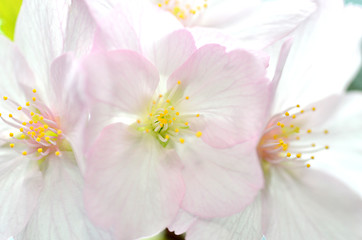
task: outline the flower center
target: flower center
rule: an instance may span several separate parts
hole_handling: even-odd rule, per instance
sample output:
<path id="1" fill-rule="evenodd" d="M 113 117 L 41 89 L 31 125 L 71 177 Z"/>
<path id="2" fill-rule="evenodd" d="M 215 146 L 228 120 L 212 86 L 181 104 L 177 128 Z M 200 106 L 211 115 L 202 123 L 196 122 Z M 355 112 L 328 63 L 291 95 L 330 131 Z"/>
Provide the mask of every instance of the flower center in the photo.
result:
<path id="1" fill-rule="evenodd" d="M 207 4 L 207 0 L 182 0 L 184 1 L 178 0 L 156 0 L 156 2 L 160 8 L 170 12 L 179 19 L 179 20 L 185 24 L 186 23 L 190 21 L 190 19 L 201 14 L 201 13 L 205 11 L 208 6 Z"/>
<path id="2" fill-rule="evenodd" d="M 23 106 L 4 95 L 3 100 L 17 109 L 17 118 L 14 113 L 9 113 L 8 118 L 4 116 L 0 113 L 0 117 L 3 122 L 15 130 L 10 132 L 9 133 L 9 146 L 24 156 L 33 155 L 38 161 L 39 167 L 49 154 L 54 154 L 57 156 L 61 155 L 60 151 L 61 147 L 67 145 L 58 123 L 57 118 L 52 113 L 49 108 L 38 101 L 35 96 Z M 33 92 L 35 95 L 36 91 L 34 88 Z"/>
<path id="3" fill-rule="evenodd" d="M 200 117 L 200 114 L 195 114 L 183 113 L 177 110 L 177 106 L 183 101 L 189 101 L 190 97 L 188 96 L 180 98 L 176 98 L 175 94 L 181 83 L 179 80 L 174 88 L 164 95 L 161 94 L 153 98 L 148 109 L 148 113 L 146 117 L 144 117 L 142 121 L 139 118 L 137 121 L 137 130 L 141 131 L 148 134 L 153 134 L 163 147 L 165 147 L 171 142 L 178 142 L 182 144 L 185 142 L 184 136 L 188 134 L 192 134 L 199 138 L 203 135 L 201 131 L 194 132 L 190 127 L 190 121 Z"/>
<path id="4" fill-rule="evenodd" d="M 289 108 L 282 114 L 277 114 L 271 118 L 261 138 L 257 148 L 260 159 L 271 164 L 275 164 L 292 161 L 297 162 L 308 168 L 311 166 L 309 162 L 315 159 L 314 154 L 321 151 L 330 149 L 328 145 L 317 144 L 312 141 L 314 137 L 320 139 L 320 136 L 328 134 L 328 129 L 321 132 L 314 132 L 311 128 L 307 128 L 308 122 L 304 115 L 312 113 L 316 111 L 316 107 L 306 110 L 300 110 L 300 106 L 298 105 L 295 107 Z"/>

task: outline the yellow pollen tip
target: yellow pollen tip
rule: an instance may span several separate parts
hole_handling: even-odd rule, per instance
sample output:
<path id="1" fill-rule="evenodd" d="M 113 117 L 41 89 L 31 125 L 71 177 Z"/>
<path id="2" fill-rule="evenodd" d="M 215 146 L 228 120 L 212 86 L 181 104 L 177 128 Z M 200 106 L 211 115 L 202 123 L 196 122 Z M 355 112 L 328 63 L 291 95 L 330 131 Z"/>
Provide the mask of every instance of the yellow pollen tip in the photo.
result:
<path id="1" fill-rule="evenodd" d="M 23 133 L 20 137 L 23 139 L 25 139 L 25 135 Z"/>
<path id="2" fill-rule="evenodd" d="M 153 100 L 153 104 L 156 104 L 155 100 L 154 102 Z"/>
<path id="3" fill-rule="evenodd" d="M 309 129 L 308 128 L 307 133 L 311 133 L 312 131 L 313 130 Z"/>
<path id="4" fill-rule="evenodd" d="M 328 134 L 328 130 L 324 130 L 324 134 Z"/>
<path id="5" fill-rule="evenodd" d="M 172 120 L 175 121 L 176 119 L 174 116 Z"/>
<path id="6" fill-rule="evenodd" d="M 12 148 L 14 148 L 15 144 L 11 143 L 10 146 Z"/>
<path id="7" fill-rule="evenodd" d="M 189 96 L 186 96 L 185 99 L 188 100 L 189 100 Z"/>
<path id="8" fill-rule="evenodd" d="M 315 159 L 315 157 L 313 156 L 311 156 L 311 159 Z"/>
<path id="9" fill-rule="evenodd" d="M 150 130 L 148 129 L 144 130 L 147 132 L 145 133 L 149 133 Z"/>
<path id="10" fill-rule="evenodd" d="M 175 110 L 175 109 L 172 105 L 171 110 Z"/>
<path id="11" fill-rule="evenodd" d="M 185 122 L 186 127 L 189 123 L 187 122 Z"/>
<path id="12" fill-rule="evenodd" d="M 290 115 L 287 111 L 285 114 L 285 116 L 289 116 Z"/>
<path id="13" fill-rule="evenodd" d="M 30 119 L 29 124 L 33 124 L 33 120 L 32 122 Z"/>
<path id="14" fill-rule="evenodd" d="M 165 138 L 168 139 L 170 138 L 169 135 L 165 135 Z"/>
<path id="15" fill-rule="evenodd" d="M 2 114 L 0 112 L 0 118 Z"/>
<path id="16" fill-rule="evenodd" d="M 27 153 L 28 152 L 24 151 L 23 150 L 22 155 L 26 156 L 24 155 L 27 155 Z"/>
<path id="17" fill-rule="evenodd" d="M 294 125 L 292 124 L 291 123 L 290 128 L 294 128 Z"/>
<path id="18" fill-rule="evenodd" d="M 289 157 L 291 157 L 291 153 L 288 152 L 286 156 Z"/>
<path id="19" fill-rule="evenodd" d="M 30 106 L 30 103 L 28 102 L 26 102 L 26 106 Z"/>
<path id="20" fill-rule="evenodd" d="M 151 113 L 149 115 L 151 118 L 153 114 Z"/>
<path id="21" fill-rule="evenodd" d="M 5 96 L 3 98 L 5 101 L 9 98 Z"/>
<path id="22" fill-rule="evenodd" d="M 298 104 L 295 106 L 298 108 L 301 106 Z"/>
<path id="23" fill-rule="evenodd" d="M 48 129 L 49 127 L 49 126 L 45 124 L 44 126 L 43 124 L 44 129 Z"/>
<path id="24" fill-rule="evenodd" d="M 20 106 L 16 109 L 20 111 L 21 109 L 22 111 L 22 107 Z"/>
<path id="25" fill-rule="evenodd" d="M 40 154 L 43 150 L 42 148 L 38 148 L 37 150 Z"/>
<path id="26" fill-rule="evenodd" d="M 26 126 L 28 124 L 25 122 L 23 122 L 22 125 Z"/>
<path id="27" fill-rule="evenodd" d="M 315 147 L 317 145 L 313 143 L 313 144 L 310 145 L 313 147 Z"/>
<path id="28" fill-rule="evenodd" d="M 280 126 L 282 124 L 279 122 L 277 122 L 277 125 Z"/>
<path id="29" fill-rule="evenodd" d="M 306 164 L 306 167 L 309 168 L 312 166 L 310 164 Z"/>
<path id="30" fill-rule="evenodd" d="M 185 141 L 183 138 L 180 138 L 179 140 L 182 145 Z"/>
<path id="31" fill-rule="evenodd" d="M 313 106 L 312 111 L 315 111 L 317 109 L 314 107 Z"/>
<path id="32" fill-rule="evenodd" d="M 42 139 L 38 137 L 36 140 L 38 142 L 42 141 L 40 140 Z"/>
<path id="33" fill-rule="evenodd" d="M 162 4 L 160 3 L 158 3 L 158 7 L 162 7 Z"/>
<path id="34" fill-rule="evenodd" d="M 282 128 L 286 126 L 283 124 L 280 125 L 281 129 Z"/>
<path id="35" fill-rule="evenodd" d="M 19 131 L 22 132 L 25 130 L 22 128 L 20 128 Z"/>
<path id="36" fill-rule="evenodd" d="M 46 137 L 45 140 L 48 141 L 50 140 L 50 137 Z"/>
<path id="37" fill-rule="evenodd" d="M 160 93 L 159 98 L 162 98 L 164 96 L 161 94 Z"/>
<path id="38" fill-rule="evenodd" d="M 31 100 L 36 101 L 36 98 L 34 97 L 31 98 L 33 99 Z"/>
<path id="39" fill-rule="evenodd" d="M 9 117 L 12 118 L 14 116 L 11 114 L 9 114 Z"/>
<path id="40" fill-rule="evenodd" d="M 59 150 L 58 152 L 57 150 L 55 153 L 56 156 L 59 156 L 60 154 Z"/>
<path id="41" fill-rule="evenodd" d="M 179 131 L 179 129 L 176 128 L 175 131 L 177 134 Z"/>
<path id="42" fill-rule="evenodd" d="M 196 114 L 196 117 L 200 117 L 200 114 Z"/>
<path id="43" fill-rule="evenodd" d="M 168 112 L 168 110 L 166 108 L 164 111 L 164 114 L 167 114 Z"/>
<path id="44" fill-rule="evenodd" d="M 12 133 L 10 133 L 9 136 L 12 137 L 15 135 Z"/>
<path id="45" fill-rule="evenodd" d="M 138 119 L 137 122 L 139 124 L 142 122 Z"/>
<path id="46" fill-rule="evenodd" d="M 202 136 L 202 132 L 201 131 L 197 131 L 199 132 L 196 132 L 196 137 L 198 137 L 198 138 Z"/>
<path id="47" fill-rule="evenodd" d="M 162 123 L 158 124 L 161 126 L 159 127 L 163 127 L 164 124 Z"/>
<path id="48" fill-rule="evenodd" d="M 301 158 L 302 154 L 300 153 L 296 154 L 297 159 L 298 158 Z"/>
<path id="49" fill-rule="evenodd" d="M 327 149 L 328 151 L 329 147 L 328 144 L 327 146 L 326 144 L 325 149 Z"/>
<path id="50" fill-rule="evenodd" d="M 41 115 L 39 119 L 42 120 L 45 118 L 42 116 Z"/>
<path id="51" fill-rule="evenodd" d="M 32 93 L 36 93 L 36 89 L 31 90 L 34 92 Z"/>
<path id="52" fill-rule="evenodd" d="M 177 84 L 180 85 L 181 83 L 181 81 L 177 81 Z"/>
<path id="53" fill-rule="evenodd" d="M 301 110 L 300 113 L 304 113 L 304 110 Z"/>
<path id="54" fill-rule="evenodd" d="M 29 115 L 34 116 L 34 113 L 32 112 L 29 113 L 31 114 Z"/>
<path id="55" fill-rule="evenodd" d="M 296 115 L 292 115 L 292 118 L 295 119 L 296 117 Z"/>
<path id="56" fill-rule="evenodd" d="M 170 100 L 168 99 L 165 101 L 168 103 L 170 103 Z"/>
<path id="57" fill-rule="evenodd" d="M 179 114 L 179 112 L 176 112 L 177 117 Z"/>

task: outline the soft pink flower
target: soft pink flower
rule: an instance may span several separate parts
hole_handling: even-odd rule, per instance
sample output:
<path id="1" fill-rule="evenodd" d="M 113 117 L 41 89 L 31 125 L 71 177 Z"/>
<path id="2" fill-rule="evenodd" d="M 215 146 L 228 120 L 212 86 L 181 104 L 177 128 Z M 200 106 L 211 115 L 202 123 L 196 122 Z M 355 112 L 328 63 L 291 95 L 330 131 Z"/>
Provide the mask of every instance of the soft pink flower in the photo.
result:
<path id="1" fill-rule="evenodd" d="M 310 15 L 319 7 L 315 0 L 293 0 L 295 1 L 283 0 L 263 1 L 257 0 L 206 0 L 133 0 L 132 3 L 151 11 L 152 8 L 159 8 L 159 12 L 149 16 L 149 19 L 156 18 L 162 11 L 170 15 L 192 31 L 205 31 L 205 34 L 209 34 L 216 29 L 227 35 L 231 35 L 239 39 L 243 48 L 256 49 L 261 49 L 286 36 L 291 33 L 300 25 L 307 20 Z M 89 0 L 88 3 L 95 15 L 100 15 L 107 16 L 110 10 L 116 6 L 129 4 L 129 1 L 115 0 Z"/>
<path id="2" fill-rule="evenodd" d="M 140 17 L 135 10 L 136 20 L 144 21 L 141 29 L 141 22 L 134 23 L 135 29 L 127 25 L 131 17 L 119 13 L 114 15 L 125 26 L 119 25 L 112 33 L 106 29 L 98 29 L 96 52 L 85 59 L 83 69 L 87 72 L 86 79 L 87 92 L 92 100 L 90 125 L 87 130 L 87 140 L 101 134 L 91 148 L 88 158 L 85 198 L 87 209 L 92 219 L 103 227 L 111 230 L 121 239 L 131 239 L 155 234 L 170 224 L 180 207 L 186 211 L 201 217 L 226 216 L 242 209 L 251 202 L 263 184 L 256 154 L 253 149 L 257 142 L 256 130 L 263 126 L 253 120 L 262 118 L 269 103 L 269 81 L 264 77 L 266 68 L 265 57 L 260 57 L 244 50 L 227 51 L 221 45 L 211 44 L 196 48 L 192 35 L 187 30 L 177 30 L 180 26 L 178 22 L 172 27 L 173 17 L 166 15 L 157 19 L 169 24 L 171 31 L 162 38 L 157 40 L 157 34 L 147 41 L 141 38 L 160 27 L 151 24 L 146 16 Z M 124 38 L 128 39 L 129 46 L 122 45 L 134 50 L 99 51 L 105 48 L 122 48 L 121 44 L 127 42 Z M 236 163 L 239 158 L 244 156 L 249 160 Z M 108 23 L 117 22 L 112 18 L 104 21 Z M 126 36 L 121 31 L 132 33 Z M 131 35 L 138 37 L 130 40 Z"/>
<path id="3" fill-rule="evenodd" d="M 80 55 L 91 46 L 82 40 L 92 36 L 94 28 L 86 7 L 82 1 L 73 1 L 71 5 L 66 1 L 42 1 L 30 0 L 24 2 L 17 21 L 15 44 L 0 35 L 0 74 L 1 114 L 0 125 L 1 133 L 0 164 L 0 239 L 7 239 L 12 236 L 17 239 L 57 240 L 72 239 L 109 239 L 108 235 L 93 226 L 85 214 L 82 198 L 83 179 L 79 167 L 82 163 L 80 138 L 83 127 L 88 116 L 80 97 L 74 77 L 73 55 Z M 72 51 L 74 54 L 62 54 L 66 51 Z M 79 31 L 83 31 L 83 35 L 78 38 Z"/>
<path id="4" fill-rule="evenodd" d="M 351 179 L 358 180 L 361 168 L 361 154 L 360 150 L 362 131 L 362 113 L 360 105 L 362 98 L 361 93 L 350 93 L 343 95 L 329 95 L 343 92 L 361 63 L 360 54 L 357 50 L 360 45 L 362 33 L 354 28 L 345 28 L 361 21 L 361 7 L 347 7 L 343 9 L 341 4 L 331 1 L 325 5 L 325 9 L 313 17 L 310 22 L 298 31 L 275 96 L 272 113 L 261 135 L 257 149 L 265 177 L 265 186 L 256 199 L 246 210 L 229 217 L 210 220 L 199 220 L 181 211 L 174 224 L 170 228 L 178 233 L 187 230 L 187 239 L 207 240 L 218 239 L 260 239 L 264 234 L 268 240 L 301 239 L 317 240 L 322 239 L 362 239 L 362 201 L 361 196 L 348 187 L 345 183 L 352 183 Z M 337 172 L 337 176 L 342 177 L 344 183 L 323 172 L 311 169 L 321 163 L 329 164 L 339 163 L 343 172 L 343 165 L 351 164 L 357 169 L 350 171 L 350 179 L 344 175 Z M 334 49 L 334 58 L 324 54 Z M 276 77 L 281 74 L 281 68 L 277 67 Z M 360 186 L 355 187 L 356 191 L 362 192 Z"/>

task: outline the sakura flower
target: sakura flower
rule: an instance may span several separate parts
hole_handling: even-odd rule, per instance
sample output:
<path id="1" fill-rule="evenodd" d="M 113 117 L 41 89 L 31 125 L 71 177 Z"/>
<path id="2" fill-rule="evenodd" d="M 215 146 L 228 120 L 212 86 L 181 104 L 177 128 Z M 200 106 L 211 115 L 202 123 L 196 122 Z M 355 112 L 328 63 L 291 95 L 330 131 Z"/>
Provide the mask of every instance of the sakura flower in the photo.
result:
<path id="1" fill-rule="evenodd" d="M 85 215 L 82 194 L 83 179 L 79 167 L 82 163 L 80 143 L 78 138 L 88 117 L 78 91 L 74 76 L 73 55 L 80 54 L 88 47 L 77 37 L 73 33 L 81 31 L 91 37 L 94 27 L 83 1 L 46 1 L 25 1 L 20 12 L 16 29 L 15 44 L 0 35 L 0 92 L 1 96 L 0 109 L 0 127 L 1 131 L 0 166 L 0 239 L 8 239 L 11 235 L 16 239 L 58 240 L 63 239 L 110 239 L 107 234 L 93 226 Z M 74 54 L 63 54 L 65 50 L 73 50 Z"/>
<path id="2" fill-rule="evenodd" d="M 261 49 L 269 45 L 291 33 L 311 15 L 319 7 L 314 0 L 298 0 L 294 1 L 282 0 L 264 1 L 254 0 L 250 1 L 230 0 L 138 0 L 132 1 L 146 9 L 158 8 L 162 11 L 171 15 L 186 27 L 193 31 L 193 28 L 205 31 L 205 34 L 215 34 L 210 29 L 219 30 L 221 35 L 231 35 L 239 39 L 243 48 Z M 93 12 L 97 15 L 107 16 L 112 8 L 128 4 L 130 2 L 119 0 L 93 0 L 88 2 Z M 149 17 L 150 20 L 155 17 L 162 13 L 155 13 L 157 14 Z"/>
<path id="3" fill-rule="evenodd" d="M 338 239 L 361 239 L 362 235 L 361 225 L 362 221 L 362 197 L 341 181 L 321 171 L 311 169 L 321 161 L 341 162 L 341 165 L 351 163 L 357 167 L 356 172 L 361 170 L 361 154 L 358 147 L 361 143 L 362 129 L 362 111 L 360 104 L 362 97 L 361 93 L 352 93 L 328 96 L 331 93 L 337 93 L 345 88 L 361 62 L 360 56 L 356 56 L 356 50 L 359 46 L 362 34 L 343 27 L 360 21 L 362 9 L 357 7 L 343 7 L 336 2 L 329 2 L 326 6 L 326 11 L 322 11 L 300 30 L 295 38 L 295 42 L 282 74 L 281 70 L 286 55 L 287 45 L 282 48 L 281 60 L 277 68 L 275 81 L 282 75 L 274 100 L 274 106 L 270 117 L 261 133 L 257 151 L 263 169 L 265 180 L 265 187 L 253 203 L 243 211 L 230 217 L 208 220 L 198 220 L 182 212 L 171 227 L 178 233 L 187 229 L 187 239 L 260 239 L 264 234 L 267 239 L 275 240 L 294 239 Z M 338 59 L 329 60 L 329 56 L 323 52 L 330 48 L 329 44 L 335 47 L 346 46 Z M 303 102 L 318 99 L 313 103 L 303 106 L 299 104 L 285 108 L 291 101 L 295 101 L 296 97 Z M 313 87 L 328 82 L 328 89 Z M 323 74 L 327 77 L 317 81 L 315 77 Z M 286 86 L 293 86 L 292 94 L 286 90 Z M 332 40 L 328 43 L 320 40 L 325 38 Z M 328 67 L 330 72 L 325 72 L 323 67 Z M 337 25 L 332 19 L 336 19 L 339 16 Z M 331 24 L 334 30 L 326 29 Z M 298 87 L 303 84 L 310 87 Z M 307 56 L 314 56 L 315 61 Z M 340 157 L 347 154 L 348 158 Z M 327 62 L 331 65 L 324 66 Z"/>
<path id="4" fill-rule="evenodd" d="M 83 65 L 91 110 L 91 116 L 86 139 L 99 135 L 89 152 L 86 179 L 85 199 L 87 209 L 92 220 L 104 228 L 109 229 L 120 239 L 132 239 L 156 234 L 170 224 L 180 207 L 186 211 L 205 218 L 230 215 L 242 209 L 254 199 L 256 193 L 262 186 L 261 173 L 253 147 L 256 143 L 255 129 L 261 127 L 252 120 L 264 116 L 269 98 L 269 85 L 265 76 L 265 58 L 243 50 L 225 51 L 225 47 L 210 44 L 196 49 L 192 35 L 175 24 L 169 33 L 157 40 L 158 35 L 152 37 L 146 48 L 141 37 L 160 26 L 143 25 L 138 29 L 131 29 L 125 20 L 125 25 L 115 29 L 114 33 L 100 31 L 97 37 L 97 52 L 85 58 Z M 115 48 L 118 43 L 130 43 L 129 48 L 111 51 L 100 51 L 99 49 Z M 145 17 L 136 19 L 135 27 L 141 26 L 140 22 L 149 20 Z M 247 161 L 235 164 L 235 160 L 248 155 Z M 114 15 L 120 21 L 126 17 L 119 12 Z M 164 22 L 172 22 L 173 18 L 164 14 Z M 120 30 L 132 33 L 126 36 Z M 138 35 L 141 39 L 128 39 Z M 117 22 L 111 18 L 106 22 Z M 141 43 L 138 47 L 135 43 Z M 98 133 L 93 129 L 99 129 Z"/>

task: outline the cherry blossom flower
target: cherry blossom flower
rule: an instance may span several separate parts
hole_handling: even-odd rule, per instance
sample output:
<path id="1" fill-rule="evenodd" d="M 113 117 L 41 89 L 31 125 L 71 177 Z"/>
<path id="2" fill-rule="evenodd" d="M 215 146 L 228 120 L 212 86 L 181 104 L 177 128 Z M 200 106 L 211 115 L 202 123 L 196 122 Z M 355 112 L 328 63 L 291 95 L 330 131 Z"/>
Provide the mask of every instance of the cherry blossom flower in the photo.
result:
<path id="1" fill-rule="evenodd" d="M 232 0 L 137 0 L 131 1 L 146 9 L 157 8 L 171 15 L 191 31 L 195 28 L 199 31 L 203 30 L 205 34 L 210 34 L 210 29 L 213 35 L 216 29 L 225 35 L 231 35 L 239 39 L 243 48 L 256 49 L 261 49 L 290 34 L 301 24 L 308 19 L 311 14 L 319 7 L 315 0 L 298 0 L 294 1 L 284 0 L 263 1 L 255 0 L 248 1 Z M 129 4 L 129 2 L 120 0 L 90 0 L 88 3 L 95 15 L 100 15 L 107 16 L 110 10 L 119 5 L 123 6 Z M 161 13 L 155 13 L 151 18 Z"/>
<path id="2" fill-rule="evenodd" d="M 24 2 L 18 19 L 14 44 L 4 37 L 0 36 L 0 92 L 1 96 L 0 109 L 1 148 L 0 155 L 0 239 L 8 239 L 11 235 L 16 239 L 36 239 L 40 240 L 59 239 L 110 239 L 108 234 L 94 227 L 85 214 L 82 196 L 83 179 L 79 167 L 82 163 L 80 138 L 83 127 L 88 116 L 80 97 L 75 80 L 73 58 L 91 47 L 82 37 L 92 37 L 94 27 L 86 7 L 82 1 L 47 1 L 47 2 L 32 0 Z M 80 38 L 75 34 L 84 31 Z M 70 50 L 74 53 L 62 54 Z"/>
<path id="3" fill-rule="evenodd" d="M 278 64 L 275 81 L 282 75 L 275 97 L 271 115 L 261 135 L 257 150 L 265 178 L 265 187 L 253 203 L 244 211 L 229 217 L 210 220 L 199 220 L 181 211 L 174 224 L 169 227 L 179 233 L 187 230 L 187 239 L 261 239 L 264 234 L 267 239 L 275 240 L 294 239 L 361 239 L 362 207 L 362 197 L 345 184 L 351 182 L 345 179 L 339 180 L 325 172 L 312 169 L 321 162 L 341 162 L 341 165 L 352 163 L 357 169 L 361 169 L 360 154 L 359 147 L 361 143 L 362 125 L 360 119 L 362 115 L 360 104 L 362 97 L 360 93 L 342 93 L 361 63 L 358 50 L 362 36 L 361 31 L 350 30 L 346 25 L 351 26 L 361 20 L 361 7 L 342 7 L 342 3 L 334 2 L 325 3 L 325 11 L 320 12 L 296 34 L 294 43 L 284 69 Z M 331 59 L 325 52 L 333 46 L 338 58 Z M 281 64 L 285 60 L 286 44 L 282 50 Z M 303 103 L 290 106 L 296 99 Z"/>
<path id="4" fill-rule="evenodd" d="M 104 228 L 109 229 L 121 239 L 133 239 L 158 233 L 171 223 L 180 208 L 193 214 L 204 217 L 225 216 L 239 211 L 252 201 L 263 184 L 256 154 L 252 147 L 257 145 L 257 137 L 254 133 L 260 126 L 253 120 L 263 116 L 270 100 L 269 89 L 269 81 L 265 78 L 266 68 L 266 59 L 264 55 L 251 53 L 243 49 L 228 51 L 221 45 L 211 44 L 196 48 L 192 35 L 167 13 L 152 21 L 146 17 L 159 9 L 145 10 L 144 14 L 137 15 L 137 11 L 132 12 L 138 18 L 128 16 L 129 11 L 121 9 L 126 15 L 119 12 L 113 15 L 116 19 L 104 19 L 105 25 L 113 30 L 97 29 L 95 53 L 85 58 L 82 71 L 86 73 L 86 90 L 88 94 L 91 111 L 91 118 L 86 133 L 86 142 L 97 136 L 97 140 L 93 144 L 88 155 L 85 196 L 86 207 L 92 220 Z M 164 22 L 168 31 L 160 38 L 154 35 L 147 41 L 143 39 L 159 27 L 154 21 Z M 247 161 L 235 164 L 235 160 L 247 155 Z M 131 26 L 128 21 L 135 21 Z M 138 37 L 130 40 L 130 36 Z"/>

